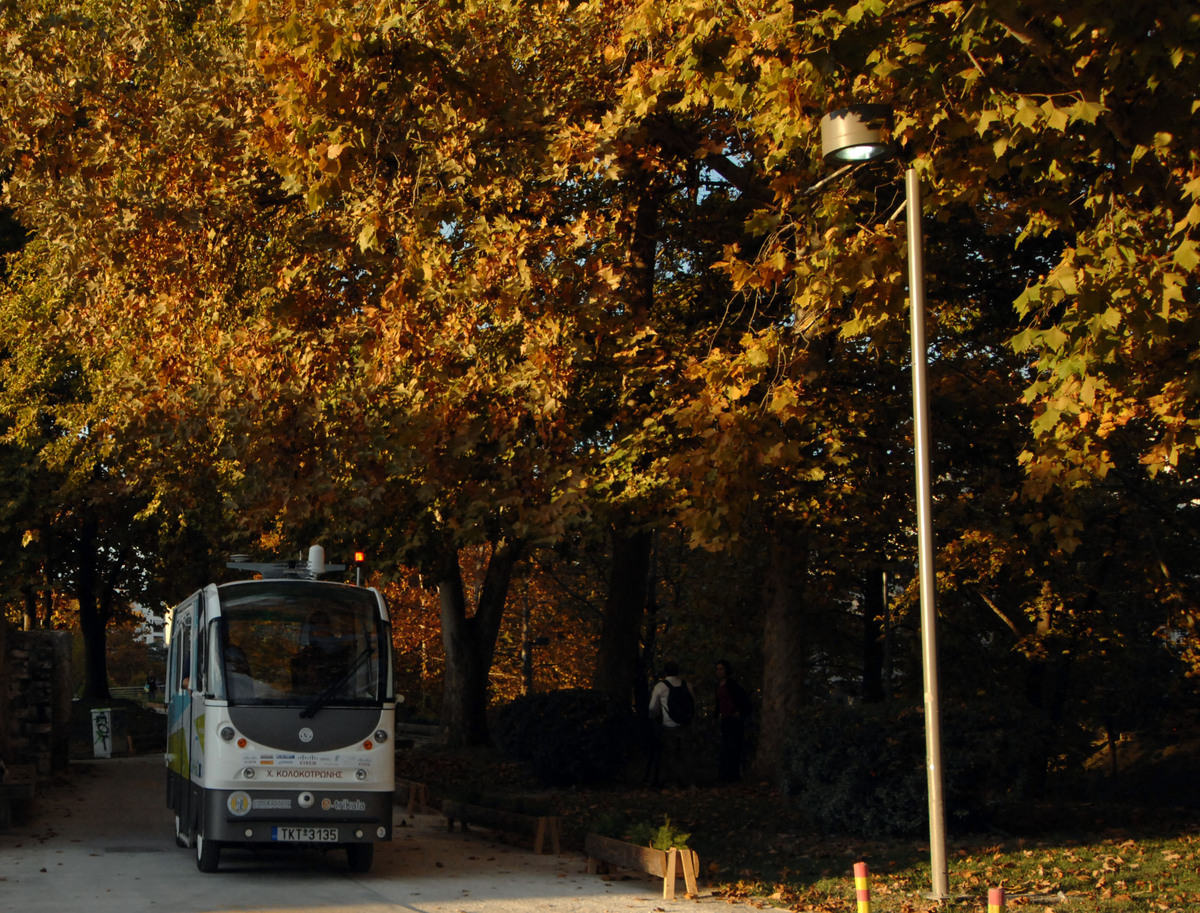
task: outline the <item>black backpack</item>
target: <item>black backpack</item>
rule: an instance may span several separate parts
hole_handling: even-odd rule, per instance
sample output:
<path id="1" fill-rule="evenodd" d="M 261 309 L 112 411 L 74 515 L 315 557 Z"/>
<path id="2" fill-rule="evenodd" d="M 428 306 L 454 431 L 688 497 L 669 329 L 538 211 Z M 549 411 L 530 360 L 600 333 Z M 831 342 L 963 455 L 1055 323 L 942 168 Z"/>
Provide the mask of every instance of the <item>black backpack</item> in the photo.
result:
<path id="1" fill-rule="evenodd" d="M 688 725 L 694 718 L 696 710 L 694 697 L 685 683 L 675 686 L 664 680 L 668 688 L 668 694 L 666 704 L 667 713 L 673 722 L 680 726 Z"/>

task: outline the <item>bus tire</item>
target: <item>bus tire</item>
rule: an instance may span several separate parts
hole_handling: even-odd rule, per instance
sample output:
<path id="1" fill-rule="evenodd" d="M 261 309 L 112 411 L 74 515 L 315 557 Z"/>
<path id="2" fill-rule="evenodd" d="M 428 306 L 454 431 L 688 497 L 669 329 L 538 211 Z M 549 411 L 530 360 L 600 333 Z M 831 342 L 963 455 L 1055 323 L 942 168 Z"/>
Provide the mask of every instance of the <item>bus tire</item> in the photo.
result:
<path id="1" fill-rule="evenodd" d="M 221 845 L 218 841 L 206 839 L 202 833 L 198 831 L 192 836 L 196 852 L 196 861 L 198 870 L 205 873 L 215 873 L 218 869 L 221 849 Z"/>
<path id="2" fill-rule="evenodd" d="M 374 843 L 352 843 L 345 846 L 349 869 L 353 873 L 363 874 L 369 872 L 373 862 L 374 848 Z"/>

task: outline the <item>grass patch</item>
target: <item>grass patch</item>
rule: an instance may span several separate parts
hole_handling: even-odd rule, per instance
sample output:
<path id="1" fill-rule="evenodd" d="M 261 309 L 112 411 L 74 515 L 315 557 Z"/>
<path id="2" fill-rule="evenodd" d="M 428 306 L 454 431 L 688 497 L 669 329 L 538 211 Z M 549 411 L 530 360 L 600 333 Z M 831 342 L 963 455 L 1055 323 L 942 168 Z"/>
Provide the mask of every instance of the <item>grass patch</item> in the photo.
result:
<path id="1" fill-rule="evenodd" d="M 819 848 L 792 856 L 799 868 L 781 871 L 777 880 L 741 880 L 719 886 L 725 895 L 744 899 L 763 898 L 791 910 L 848 911 L 856 909 L 852 865 L 859 857 L 870 866 L 872 910 L 905 913 L 951 908 L 967 911 L 986 911 L 988 888 L 1004 887 L 1010 909 L 1095 911 L 1099 913 L 1182 913 L 1200 908 L 1200 847 L 1195 836 L 1185 833 L 1175 837 L 1119 838 L 1081 841 L 1077 836 L 1046 836 L 1033 843 L 1018 838 L 991 843 L 984 837 L 955 844 L 949 851 L 949 885 L 955 900 L 940 905 L 926 898 L 931 882 L 927 847 L 894 843 Z"/>
<path id="2" fill-rule="evenodd" d="M 804 819 L 804 813 L 778 791 L 759 783 L 672 791 L 604 786 L 539 792 L 562 819 L 564 847 L 579 850 L 589 829 L 607 835 L 631 822 L 670 822 L 672 828 L 690 835 L 687 842 L 700 856 L 702 892 L 794 911 L 856 912 L 853 864 L 865 860 L 871 869 L 872 913 L 917 913 L 945 909 L 986 913 L 988 888 L 1004 887 L 1010 910 L 1113 913 L 1183 913 L 1200 909 L 1200 841 L 1196 812 L 1135 805 L 1032 805 L 1010 810 L 1001 832 L 955 835 L 947 848 L 951 893 L 962 896 L 942 905 L 925 897 L 931 886 L 929 844 L 920 840 L 886 839 L 873 840 L 817 833 Z M 486 782 L 490 793 L 509 791 L 528 795 L 533 788 L 517 765 L 500 760 L 494 752 L 446 752 L 422 748 L 398 756 L 398 775 L 426 783 L 436 797 L 460 782 Z"/>

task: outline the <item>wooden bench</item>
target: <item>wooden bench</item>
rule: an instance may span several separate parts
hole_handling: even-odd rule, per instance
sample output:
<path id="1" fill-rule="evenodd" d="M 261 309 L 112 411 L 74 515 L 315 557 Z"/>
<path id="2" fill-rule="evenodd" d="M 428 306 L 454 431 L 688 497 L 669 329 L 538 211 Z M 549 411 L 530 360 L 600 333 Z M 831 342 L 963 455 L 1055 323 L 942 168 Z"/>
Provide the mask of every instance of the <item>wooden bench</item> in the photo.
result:
<path id="1" fill-rule="evenodd" d="M 450 800 L 442 802 L 442 811 L 448 822 L 449 829 L 453 831 L 455 821 L 459 821 L 464 832 L 468 830 L 469 824 L 506 832 L 534 836 L 533 852 L 542 855 L 548 837 L 554 854 L 560 854 L 560 822 L 558 816 L 534 816 Z"/>
<path id="2" fill-rule="evenodd" d="M 663 879 L 663 900 L 674 900 L 676 881 L 679 876 L 683 876 L 688 895 L 698 894 L 697 873 L 699 869 L 698 855 L 693 850 L 673 848 L 665 851 L 589 833 L 585 839 L 585 849 L 588 859 L 588 872 L 595 875 L 601 862 L 620 868 L 629 869 Z"/>

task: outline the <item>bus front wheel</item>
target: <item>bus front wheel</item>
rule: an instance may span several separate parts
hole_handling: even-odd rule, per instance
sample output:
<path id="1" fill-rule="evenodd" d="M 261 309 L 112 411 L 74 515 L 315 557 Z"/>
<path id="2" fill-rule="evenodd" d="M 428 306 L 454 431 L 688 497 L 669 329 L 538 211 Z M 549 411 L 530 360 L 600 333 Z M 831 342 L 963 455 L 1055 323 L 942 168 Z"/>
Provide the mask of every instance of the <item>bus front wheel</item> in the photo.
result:
<path id="1" fill-rule="evenodd" d="M 218 841 L 208 839 L 198 830 L 193 836 L 193 842 L 195 847 L 197 867 L 202 873 L 213 873 L 218 870 L 221 846 Z"/>
<path id="2" fill-rule="evenodd" d="M 350 871 L 354 873 L 368 873 L 373 863 L 374 843 L 357 843 L 355 844 L 347 844 L 345 848 Z"/>

